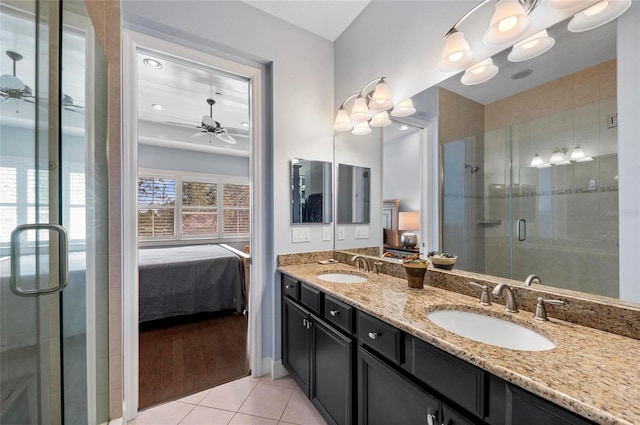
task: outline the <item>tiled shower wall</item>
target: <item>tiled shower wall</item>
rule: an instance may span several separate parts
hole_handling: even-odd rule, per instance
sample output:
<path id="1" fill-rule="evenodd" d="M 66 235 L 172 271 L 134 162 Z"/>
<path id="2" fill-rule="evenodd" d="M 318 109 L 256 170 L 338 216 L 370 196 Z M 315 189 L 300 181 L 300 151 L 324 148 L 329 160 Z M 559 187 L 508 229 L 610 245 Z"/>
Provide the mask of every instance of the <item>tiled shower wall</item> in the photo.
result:
<path id="1" fill-rule="evenodd" d="M 120 0 L 85 0 L 86 7 L 95 29 L 99 41 L 104 50 L 108 63 L 108 92 L 109 96 L 108 111 L 109 126 L 108 131 L 109 212 L 109 406 L 110 418 L 122 417 L 122 391 L 121 308 L 121 214 L 120 192 L 121 184 L 121 80 L 120 76 L 121 48 L 121 17 Z"/>

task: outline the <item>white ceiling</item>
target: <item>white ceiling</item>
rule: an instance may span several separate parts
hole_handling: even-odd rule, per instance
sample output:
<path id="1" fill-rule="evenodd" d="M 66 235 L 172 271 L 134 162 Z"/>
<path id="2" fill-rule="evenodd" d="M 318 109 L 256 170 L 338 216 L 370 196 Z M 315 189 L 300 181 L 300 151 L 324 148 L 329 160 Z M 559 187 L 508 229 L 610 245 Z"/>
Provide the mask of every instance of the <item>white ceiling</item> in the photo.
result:
<path id="1" fill-rule="evenodd" d="M 331 41 L 335 41 L 362 11 L 368 5 L 371 0 L 333 0 L 329 1 L 323 0 L 242 0 L 246 3 L 265 12 Z"/>

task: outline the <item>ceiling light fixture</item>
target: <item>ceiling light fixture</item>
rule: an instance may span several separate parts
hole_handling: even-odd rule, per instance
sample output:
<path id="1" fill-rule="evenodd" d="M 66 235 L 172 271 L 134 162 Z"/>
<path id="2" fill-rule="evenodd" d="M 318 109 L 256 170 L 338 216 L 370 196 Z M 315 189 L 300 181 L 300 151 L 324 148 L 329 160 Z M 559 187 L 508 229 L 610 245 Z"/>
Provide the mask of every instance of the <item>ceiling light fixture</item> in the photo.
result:
<path id="1" fill-rule="evenodd" d="M 156 111 L 161 111 L 165 110 L 165 108 L 164 106 L 160 104 L 157 104 L 153 103 L 155 104 L 151 104 L 151 108 Z"/>
<path id="2" fill-rule="evenodd" d="M 409 126 L 404 124 L 400 126 L 399 129 L 401 131 L 405 131 L 409 129 Z"/>
<path id="3" fill-rule="evenodd" d="M 530 164 L 530 167 L 537 167 L 535 168 L 542 166 L 544 163 L 541 157 L 538 153 L 536 153 L 533 158 Z"/>
<path id="4" fill-rule="evenodd" d="M 556 40 L 548 35 L 547 30 L 543 30 L 514 45 L 511 52 L 508 56 L 508 60 L 512 62 L 520 62 L 532 59 L 543 54 L 552 48 Z"/>
<path id="5" fill-rule="evenodd" d="M 334 121 L 333 129 L 337 132 L 342 132 L 352 130 L 352 134 L 359 135 L 363 135 L 371 133 L 371 127 L 384 127 L 390 125 L 389 111 L 391 108 L 391 115 L 401 117 L 408 116 L 416 112 L 411 99 L 407 99 L 395 106 L 392 101 L 388 85 L 384 77 L 379 77 L 369 83 L 358 92 L 353 94 L 346 99 L 340 106 Z"/>
<path id="6" fill-rule="evenodd" d="M 538 2 L 537 0 L 528 12 L 523 5 L 526 1 L 522 3 L 518 0 L 499 0 L 496 4 L 494 13 L 490 22 L 489 28 L 485 33 L 483 39 L 484 43 L 491 46 L 499 46 L 509 44 L 515 41 L 527 32 L 531 23 L 527 15 Z"/>
<path id="7" fill-rule="evenodd" d="M 557 148 L 559 149 L 554 150 L 550 158 L 550 163 L 554 165 L 559 163 L 563 161 L 564 159 L 564 149 L 563 149 Z"/>
<path id="8" fill-rule="evenodd" d="M 462 84 L 469 85 L 474 85 L 483 83 L 491 79 L 498 73 L 499 69 L 493 62 L 491 58 L 488 58 L 474 65 L 467 69 L 461 79 Z"/>
<path id="9" fill-rule="evenodd" d="M 150 68 L 156 69 L 160 69 L 163 67 L 161 63 L 155 59 L 147 58 L 143 60 L 144 65 L 145 65 Z"/>
<path id="10" fill-rule="evenodd" d="M 568 25 L 569 32 L 582 32 L 597 28 L 615 19 L 628 10 L 632 3 L 631 0 L 611 0 L 607 1 L 603 0 L 576 14 L 571 20 Z"/>

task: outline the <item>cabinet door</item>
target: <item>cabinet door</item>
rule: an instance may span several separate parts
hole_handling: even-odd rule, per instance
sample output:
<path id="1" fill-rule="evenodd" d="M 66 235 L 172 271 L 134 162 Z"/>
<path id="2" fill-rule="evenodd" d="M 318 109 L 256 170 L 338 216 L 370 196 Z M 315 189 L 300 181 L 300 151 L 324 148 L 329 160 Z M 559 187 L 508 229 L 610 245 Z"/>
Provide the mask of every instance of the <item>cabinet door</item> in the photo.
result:
<path id="1" fill-rule="evenodd" d="M 310 396 L 311 400 L 330 422 L 347 425 L 353 423 L 353 412 L 352 408 L 353 400 L 353 378 L 352 371 L 354 343 L 352 339 L 344 336 L 340 333 L 314 317 L 312 332 L 312 338 L 311 363 L 312 367 Z"/>
<path id="2" fill-rule="evenodd" d="M 506 395 L 506 425 L 591 425 L 593 423 L 561 408 L 548 401 L 542 399 L 519 388 L 507 384 Z"/>
<path id="3" fill-rule="evenodd" d="M 283 329 L 283 364 L 298 384 L 303 392 L 308 396 L 309 392 L 310 350 L 309 323 L 310 317 L 308 312 L 287 298 L 283 298 L 283 309 L 282 313 Z"/>
<path id="4" fill-rule="evenodd" d="M 360 425 L 405 425 L 409 424 L 416 425 L 420 424 L 435 425 L 437 421 L 439 409 L 439 402 L 414 384 L 360 347 L 358 351 L 358 412 Z"/>

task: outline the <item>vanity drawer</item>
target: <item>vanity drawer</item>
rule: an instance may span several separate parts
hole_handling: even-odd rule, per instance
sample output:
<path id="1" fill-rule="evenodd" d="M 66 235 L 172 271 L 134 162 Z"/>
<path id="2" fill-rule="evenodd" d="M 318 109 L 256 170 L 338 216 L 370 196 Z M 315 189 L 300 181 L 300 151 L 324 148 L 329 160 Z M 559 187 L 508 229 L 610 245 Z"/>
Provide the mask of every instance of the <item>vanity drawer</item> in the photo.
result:
<path id="1" fill-rule="evenodd" d="M 414 338 L 414 376 L 470 412 L 482 418 L 484 413 L 484 388 L 485 372 L 481 369 L 474 366 L 420 340 Z"/>
<path id="2" fill-rule="evenodd" d="M 282 274 L 282 292 L 284 296 L 287 296 L 293 299 L 298 300 L 300 297 L 299 292 L 300 294 L 300 282 L 294 279 L 289 276 Z"/>
<path id="3" fill-rule="evenodd" d="M 398 364 L 402 363 L 402 332 L 386 323 L 366 314 L 362 312 L 358 312 L 358 321 L 357 325 L 359 341 L 364 345 L 368 346 L 377 352 Z"/>
<path id="4" fill-rule="evenodd" d="M 302 283 L 300 287 L 300 301 L 306 306 L 316 313 L 320 313 L 321 301 L 321 292 L 318 290 L 307 285 Z"/>
<path id="5" fill-rule="evenodd" d="M 353 333 L 354 327 L 353 319 L 354 308 L 328 295 L 325 295 L 325 299 L 323 313 L 324 318 L 329 322 L 350 333 Z"/>

